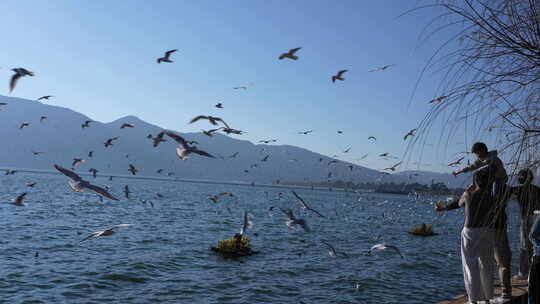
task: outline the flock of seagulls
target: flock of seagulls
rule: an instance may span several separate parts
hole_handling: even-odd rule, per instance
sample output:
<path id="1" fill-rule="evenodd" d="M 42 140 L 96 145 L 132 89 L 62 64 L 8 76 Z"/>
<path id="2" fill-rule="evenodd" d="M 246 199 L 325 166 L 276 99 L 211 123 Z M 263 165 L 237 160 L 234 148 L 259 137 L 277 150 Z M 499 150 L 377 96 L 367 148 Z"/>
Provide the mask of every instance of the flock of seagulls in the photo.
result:
<path id="1" fill-rule="evenodd" d="M 195 141 L 189 141 L 171 131 L 163 130 L 155 136 L 148 134 L 146 138 L 152 140 L 152 147 L 157 147 L 169 138 L 180 145 L 176 149 L 176 156 L 181 160 L 185 161 L 192 155 L 210 158 L 216 158 L 215 156 L 197 147 L 199 143 Z M 77 166 L 86 161 L 81 158 L 74 158 L 71 165 L 71 170 L 66 169 L 54 163 L 54 168 L 60 173 L 69 178 L 68 185 L 74 192 L 81 192 L 88 190 L 96 193 L 101 200 L 105 198 L 116 201 L 120 200 L 109 192 L 108 188 L 95 185 L 85 180 L 75 172 Z M 207 115 L 200 115 L 190 119 L 189 124 L 205 121 L 216 128 L 202 131 L 206 135 L 210 137 L 219 132 L 230 134 L 241 134 L 245 132 L 232 128 L 223 118 Z M 290 230 L 298 226 L 307 232 L 311 231 L 306 219 L 295 216 L 292 209 L 285 207 L 278 208 L 286 218 L 285 224 Z M 14 68 L 9 87 L 10 93 L 15 89 L 19 80 L 23 77 L 35 76 L 35 73 L 23 68 Z M 130 226 L 132 224 L 119 224 L 107 229 L 94 232 L 84 238 L 81 242 L 99 237 L 112 235 L 117 229 Z M 292 191 L 293 196 L 299 203 L 304 212 L 313 214 L 321 218 L 327 218 L 322 214 L 313 208 L 301 197 L 294 191 Z M 295 61 L 299 59 L 298 52 L 303 48 L 297 47 L 279 55 L 278 60 L 289 59 Z M 243 215 L 240 233 L 242 236 L 253 224 L 251 216 L 246 210 Z M 369 251 L 391 249 L 404 258 L 399 249 L 395 246 L 384 243 L 373 246 Z M 174 62 L 170 57 L 179 50 L 173 49 L 165 52 L 163 56 L 156 59 L 157 64 Z M 216 203 L 223 197 L 237 198 L 234 194 L 229 192 L 223 192 L 208 196 L 208 200 Z M 321 242 L 327 247 L 329 255 L 333 257 L 341 256 L 348 257 L 346 253 L 338 251 L 329 242 Z M 332 82 L 345 81 L 344 74 L 350 71 L 346 69 L 342 69 L 330 77 Z M 11 204 L 18 206 L 26 206 L 25 199 L 27 192 L 23 192 Z M 103 144 L 105 148 L 112 147 L 120 136 L 115 136 L 107 139 Z M 127 184 L 122 191 L 125 198 L 129 199 L 132 192 Z M 92 120 L 87 120 L 81 123 L 81 129 L 90 128 L 93 122 Z M 404 135 L 404 140 L 414 136 L 417 130 L 415 127 Z M 127 170 L 135 176 L 139 171 L 132 163 Z M 393 66 L 393 64 L 367 71 L 372 72 L 383 71 Z M 399 162 L 383 170 L 395 171 L 403 162 Z M 277 139 L 261 139 L 260 143 L 268 144 L 277 142 Z M 446 96 L 441 96 L 429 101 L 432 103 L 445 101 Z M 120 126 L 120 129 L 135 128 L 133 124 L 125 123 Z M 49 100 L 54 95 L 45 95 L 38 98 L 39 101 Z M 95 179 L 99 170 L 92 168 L 88 170 Z M 314 130 L 299 131 L 299 135 L 310 135 Z M 252 84 L 233 87 L 233 89 L 246 89 Z M 6 170 L 5 175 L 14 175 L 16 170 Z M 23 122 L 18 129 L 30 126 L 29 122 Z M 375 143 L 378 139 L 374 136 L 369 136 L 368 140 Z M 265 163 L 271 155 L 267 154 L 260 161 Z M 453 166 L 460 164 L 462 158 L 448 165 Z M 334 159 L 328 162 L 327 166 L 340 162 Z M 215 108 L 223 109 L 223 103 L 216 103 Z M 390 157 L 388 152 L 379 154 L 379 157 Z M 235 152 L 228 158 L 234 158 L 238 156 L 239 152 Z M 342 152 L 348 154 L 351 150 L 351 146 Z M 46 120 L 48 116 L 41 116 L 40 122 Z M 93 151 L 89 151 L 88 157 L 93 158 Z M 328 172 L 327 179 L 332 178 L 332 172 Z M 8 104 L 0 103 L 0 110 Z M 365 159 L 369 154 L 364 154 L 359 160 Z M 158 169 L 156 173 L 161 174 L 164 169 Z M 343 130 L 338 130 L 336 134 L 343 134 Z M 252 164 L 250 168 L 256 168 L 258 164 Z M 168 172 L 167 176 L 172 176 L 175 172 Z M 25 185 L 29 187 L 34 187 L 35 183 Z M 156 193 L 157 198 L 163 197 L 160 193 Z M 32 152 L 36 155 L 42 154 L 44 152 Z M 348 168 L 352 171 L 354 167 L 351 164 Z M 145 204 L 150 201 L 140 200 Z M 270 212 L 275 208 L 271 206 L 269 210 Z M 278 200 L 283 199 L 279 195 Z M 249 173 L 247 169 L 243 171 Z M 294 159 L 290 161 L 298 161 Z"/>

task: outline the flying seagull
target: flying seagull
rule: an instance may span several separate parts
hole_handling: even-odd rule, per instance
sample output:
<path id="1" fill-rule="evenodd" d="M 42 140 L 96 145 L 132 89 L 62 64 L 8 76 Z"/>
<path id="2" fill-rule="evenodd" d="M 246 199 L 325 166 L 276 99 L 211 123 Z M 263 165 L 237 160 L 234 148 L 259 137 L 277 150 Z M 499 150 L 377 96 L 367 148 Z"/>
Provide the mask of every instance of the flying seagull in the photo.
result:
<path id="1" fill-rule="evenodd" d="M 223 128 L 216 128 L 218 129 L 202 130 L 201 130 L 204 135 L 211 137 L 218 131 L 222 129 Z"/>
<path id="2" fill-rule="evenodd" d="M 27 195 L 27 192 L 23 192 L 25 193 L 20 194 L 11 204 L 18 206 L 26 206 L 26 203 L 24 203 L 25 196 Z"/>
<path id="3" fill-rule="evenodd" d="M 40 119 L 40 123 L 44 120 L 48 118 L 47 116 L 41 116 Z"/>
<path id="4" fill-rule="evenodd" d="M 177 49 L 173 49 L 173 50 L 166 51 L 164 57 L 161 57 L 157 59 L 157 63 L 160 64 L 162 62 L 172 63 L 174 61 L 170 60 L 170 58 L 171 54 L 177 51 Z"/>
<path id="5" fill-rule="evenodd" d="M 38 155 L 42 154 L 45 152 L 36 151 L 32 151 L 33 155 L 37 156 Z"/>
<path id="6" fill-rule="evenodd" d="M 390 155 L 388 154 L 390 153 L 387 152 L 379 154 L 379 157 L 387 157 Z"/>
<path id="7" fill-rule="evenodd" d="M 130 190 L 128 185 L 125 185 L 124 188 L 123 192 L 126 199 L 129 199 L 130 198 L 130 194 L 132 193 Z"/>
<path id="8" fill-rule="evenodd" d="M 131 172 L 132 175 L 137 175 L 135 174 L 139 171 L 131 164 L 129 164 L 129 168 L 128 171 Z"/>
<path id="9" fill-rule="evenodd" d="M 117 140 L 118 139 L 120 138 L 118 137 L 112 137 L 114 138 L 107 139 L 107 140 L 104 144 L 105 148 L 106 148 L 113 145 L 113 141 Z"/>
<path id="10" fill-rule="evenodd" d="M 246 212 L 248 211 L 244 211 L 243 220 L 243 222 L 240 231 L 240 235 L 244 235 L 247 229 L 252 227 L 253 225 L 251 218 L 251 216 Z"/>
<path id="11" fill-rule="evenodd" d="M 90 127 L 90 123 L 94 122 L 90 120 L 87 120 L 81 125 L 82 129 Z"/>
<path id="12" fill-rule="evenodd" d="M 327 246 L 329 250 L 328 252 L 331 257 L 337 257 L 338 254 L 342 254 L 344 256 L 348 258 L 349 257 L 346 253 L 342 252 L 337 252 L 335 248 L 330 244 L 326 242 L 322 241 L 323 244 Z"/>
<path id="13" fill-rule="evenodd" d="M 383 169 L 384 170 L 388 170 L 395 171 L 396 169 L 402 162 L 401 161 L 397 163 L 390 167 Z"/>
<path id="14" fill-rule="evenodd" d="M 93 177 L 96 178 L 97 172 L 99 172 L 97 169 L 93 168 L 89 169 L 88 171 L 92 173 Z"/>
<path id="15" fill-rule="evenodd" d="M 373 140 L 374 142 L 378 139 L 375 138 L 377 137 L 372 136 L 368 137 L 368 140 Z"/>
<path id="16" fill-rule="evenodd" d="M 278 140 L 276 139 L 271 139 L 267 140 L 259 140 L 260 143 L 268 144 L 272 142 L 276 142 Z"/>
<path id="17" fill-rule="evenodd" d="M 207 120 L 213 125 L 218 125 L 218 122 L 222 122 L 221 123 L 228 128 L 230 128 L 228 124 L 222 119 L 218 117 L 209 116 L 199 115 L 190 120 L 189 124 L 196 122 L 200 120 Z"/>
<path id="18" fill-rule="evenodd" d="M 36 187 L 34 186 L 38 183 L 33 182 L 35 183 L 27 183 L 26 186 L 31 188 Z"/>
<path id="19" fill-rule="evenodd" d="M 11 93 L 16 86 L 16 85 L 18 81 L 21 77 L 29 76 L 33 76 L 35 75 L 34 73 L 23 68 L 15 68 L 11 70 L 16 73 L 11 77 L 10 84 L 10 88 L 9 92 Z"/>
<path id="20" fill-rule="evenodd" d="M 277 58 L 280 60 L 285 59 L 283 58 L 288 58 L 294 60 L 298 60 L 299 57 L 294 54 L 302 48 L 300 47 L 296 48 L 294 48 L 289 50 L 288 52 L 284 53 L 283 53 Z"/>
<path id="21" fill-rule="evenodd" d="M 158 134 L 156 137 L 152 138 L 153 142 L 153 147 L 158 147 L 158 145 L 162 142 L 167 142 L 165 141 L 167 140 L 163 139 L 165 133 L 163 131 L 159 133 Z"/>
<path id="22" fill-rule="evenodd" d="M 222 109 L 223 107 L 222 103 L 218 103 L 214 106 L 217 108 L 218 108 Z"/>
<path id="23" fill-rule="evenodd" d="M 70 178 L 69 185 L 72 190 L 76 192 L 83 192 L 85 188 L 89 189 L 96 192 L 102 196 L 106 197 L 113 200 L 119 200 L 111 195 L 106 189 L 93 185 L 88 182 L 84 180 L 78 175 L 72 171 L 63 168 L 55 164 L 54 168 L 66 176 Z"/>
<path id="24" fill-rule="evenodd" d="M 429 103 L 441 102 L 449 96 L 442 95 L 444 96 L 440 96 L 429 101 Z"/>
<path id="25" fill-rule="evenodd" d="M 261 161 L 262 162 L 266 162 L 268 160 L 269 156 L 270 155 L 266 155 Z"/>
<path id="26" fill-rule="evenodd" d="M 286 223 L 289 229 L 293 229 L 296 225 L 298 225 L 303 228 L 306 232 L 307 232 L 311 231 L 305 220 L 300 218 L 296 218 L 294 215 L 292 210 L 288 208 L 280 208 L 280 209 L 288 219 Z"/>
<path id="27" fill-rule="evenodd" d="M 216 158 L 214 156 L 204 151 L 198 149 L 197 147 L 193 146 L 189 146 L 185 140 L 180 136 L 173 133 L 169 131 L 164 131 L 166 135 L 170 137 L 176 141 L 178 143 L 179 143 L 182 148 L 178 148 L 176 149 L 176 153 L 179 158 L 183 160 L 187 159 L 189 154 L 194 153 L 203 156 L 212 158 Z"/>
<path id="28" fill-rule="evenodd" d="M 134 128 L 134 125 L 127 123 L 125 123 L 121 125 L 120 129 L 129 128 Z"/>
<path id="29" fill-rule="evenodd" d="M 328 162 L 327 166 L 329 166 L 334 163 L 338 163 L 340 161 L 336 160 L 332 160 Z"/>
<path id="30" fill-rule="evenodd" d="M 456 161 L 450 163 L 447 165 L 451 167 L 456 166 L 457 166 L 462 163 L 460 162 L 463 161 L 465 157 L 462 157 L 460 158 Z"/>
<path id="31" fill-rule="evenodd" d="M 415 128 L 413 129 L 411 129 L 404 137 L 404 141 L 410 136 L 414 136 L 417 129 Z"/>
<path id="32" fill-rule="evenodd" d="M 298 132 L 298 134 L 302 134 L 305 135 L 309 134 L 313 132 L 313 130 L 310 130 L 306 131 Z"/>
<path id="33" fill-rule="evenodd" d="M 115 229 L 117 229 L 123 227 L 132 226 L 132 224 L 120 224 L 104 230 L 95 232 L 91 234 L 85 238 L 80 241 L 81 242 L 82 242 L 89 239 L 98 237 L 103 236 L 108 236 L 113 234 Z"/>
<path id="34" fill-rule="evenodd" d="M 351 147 L 347 148 L 347 149 L 342 152 L 344 153 L 348 153 L 351 149 Z"/>
<path id="35" fill-rule="evenodd" d="M 89 151 L 88 156 L 90 158 L 94 157 L 93 156 L 93 151 Z"/>
<path id="36" fill-rule="evenodd" d="M 44 95 L 46 96 L 42 96 L 37 99 L 38 101 L 43 100 L 50 100 L 48 99 L 55 96 L 49 95 Z"/>
<path id="37" fill-rule="evenodd" d="M 221 192 L 221 193 L 214 195 L 207 196 L 209 197 L 207 198 L 215 203 L 216 203 L 221 196 L 226 196 L 235 197 L 235 195 L 233 193 L 229 192 Z"/>
<path id="38" fill-rule="evenodd" d="M 74 170 L 76 165 L 85 161 L 84 159 L 78 158 L 74 158 L 71 166 L 71 169 Z"/>
<path id="39" fill-rule="evenodd" d="M 400 251 L 396 246 L 390 245 L 384 243 L 378 244 L 377 244 L 370 248 L 369 253 L 371 254 L 373 250 L 382 250 L 391 249 L 393 250 L 401 256 L 401 258 L 404 258 Z"/>
<path id="40" fill-rule="evenodd" d="M 345 72 L 348 72 L 348 70 L 340 70 L 337 74 L 331 77 L 333 83 L 335 83 L 336 80 L 340 80 L 342 81 L 346 79 L 342 77 Z"/>
<path id="41" fill-rule="evenodd" d="M 7 169 L 6 171 L 5 169 L 5 174 L 3 175 L 14 175 L 17 171 L 18 170 L 13 170 Z"/>
<path id="42" fill-rule="evenodd" d="M 395 66 L 395 64 L 389 64 L 391 65 L 386 65 L 381 67 L 375 68 L 377 69 L 370 70 L 367 72 L 374 72 L 386 70 L 388 68 L 392 66 Z"/>
<path id="43" fill-rule="evenodd" d="M 324 218 L 324 216 L 317 211 L 311 208 L 295 191 L 292 191 L 293 195 L 298 199 L 301 204 L 303 208 L 303 209 L 314 212 L 316 214 L 319 216 Z"/>
<path id="44" fill-rule="evenodd" d="M 25 127 L 30 126 L 30 123 L 26 122 L 24 122 L 20 125 L 19 129 L 23 129 Z"/>

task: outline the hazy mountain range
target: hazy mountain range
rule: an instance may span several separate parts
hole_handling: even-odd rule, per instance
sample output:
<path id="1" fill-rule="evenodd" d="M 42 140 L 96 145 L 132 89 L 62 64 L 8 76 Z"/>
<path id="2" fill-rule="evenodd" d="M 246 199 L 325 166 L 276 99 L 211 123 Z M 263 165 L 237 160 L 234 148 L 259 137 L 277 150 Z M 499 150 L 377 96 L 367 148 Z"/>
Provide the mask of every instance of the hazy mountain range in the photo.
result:
<path id="1" fill-rule="evenodd" d="M 174 153 L 178 145 L 169 138 L 157 148 L 152 147 L 152 141 L 146 137 L 150 134 L 154 136 L 163 129 L 158 126 L 152 125 L 133 116 L 127 116 L 109 123 L 95 122 L 91 123 L 89 128 L 81 128 L 84 121 L 94 119 L 66 108 L 18 98 L 0 96 L 0 101 L 9 104 L 0 107 L 0 137 L 4 139 L 0 153 L 0 167 L 51 170 L 54 163 L 70 168 L 74 158 L 84 158 L 85 162 L 77 166 L 77 172 L 87 172 L 91 168 L 96 168 L 100 174 L 130 174 L 127 170 L 130 163 L 140 170 L 137 175 L 152 176 L 165 176 L 172 171 L 177 178 L 242 182 L 272 183 L 278 180 L 303 182 L 337 180 L 352 181 L 356 183 L 367 182 L 418 182 L 428 184 L 433 181 L 446 183 L 450 186 L 463 186 L 466 177 L 457 179 L 447 174 L 434 173 L 422 171 L 407 171 L 390 175 L 382 175 L 379 171 L 338 160 L 338 163 L 328 164 L 332 158 L 296 146 L 273 144 L 274 145 L 257 144 L 220 134 L 210 137 L 200 133 L 188 133 L 176 132 L 187 140 L 196 140 L 199 148 L 215 155 L 216 159 L 205 158 L 195 155 L 185 161 L 179 160 Z M 119 137 L 112 147 L 104 148 L 104 142 L 111 137 Z M 123 123 L 133 124 L 134 128 L 119 129 Z M 20 129 L 22 122 L 28 122 L 29 126 Z M 37 156 L 31 152 L 44 152 Z M 161 174 L 156 173 L 158 169 L 164 169 Z M 93 150 L 93 158 L 87 155 Z M 42 116 L 48 117 L 40 122 Z M 210 124 L 206 123 L 206 128 L 210 128 Z M 230 157 L 237 152 L 237 157 Z M 261 161 L 267 156 L 267 161 Z"/>

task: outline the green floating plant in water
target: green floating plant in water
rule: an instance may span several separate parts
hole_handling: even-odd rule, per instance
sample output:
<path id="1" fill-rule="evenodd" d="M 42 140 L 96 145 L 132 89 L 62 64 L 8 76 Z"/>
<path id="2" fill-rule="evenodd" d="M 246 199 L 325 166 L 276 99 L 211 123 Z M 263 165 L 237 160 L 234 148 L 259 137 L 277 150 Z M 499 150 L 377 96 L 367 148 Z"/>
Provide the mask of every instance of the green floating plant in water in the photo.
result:
<path id="1" fill-rule="evenodd" d="M 219 253 L 226 256 L 246 256 L 251 255 L 258 252 L 252 250 L 251 248 L 249 239 L 245 236 L 236 235 L 229 239 L 219 241 L 217 247 L 210 248 L 215 252 Z"/>

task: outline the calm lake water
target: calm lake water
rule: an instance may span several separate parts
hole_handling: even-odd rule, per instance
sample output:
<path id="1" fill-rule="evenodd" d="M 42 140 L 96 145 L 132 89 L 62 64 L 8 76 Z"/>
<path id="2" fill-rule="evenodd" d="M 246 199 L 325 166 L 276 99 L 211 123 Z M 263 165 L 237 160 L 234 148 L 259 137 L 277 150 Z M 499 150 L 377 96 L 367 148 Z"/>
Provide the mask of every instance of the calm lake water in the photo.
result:
<path id="1" fill-rule="evenodd" d="M 436 214 L 429 203 L 414 201 L 403 195 L 361 194 L 312 190 L 296 190 L 301 196 L 327 218 L 322 218 L 301 211 L 290 190 L 261 187 L 220 185 L 137 180 L 118 178 L 112 181 L 98 177 L 94 182 L 99 185 L 109 185 L 119 198 L 123 187 L 127 183 L 133 192 L 131 199 L 100 202 L 94 193 L 73 193 L 68 187 L 66 178 L 56 175 L 19 173 L 13 176 L 0 176 L 0 214 L 3 236 L 0 240 L 0 303 L 318 303 L 432 303 L 448 299 L 464 292 L 459 251 L 459 237 L 463 216 L 461 211 L 450 212 L 443 216 Z M 248 232 L 252 245 L 260 254 L 238 260 L 226 260 L 215 255 L 209 248 L 239 232 L 243 210 L 253 213 L 254 226 Z M 268 213 L 269 206 L 292 207 L 297 216 L 305 218 L 314 231 L 289 230 L 285 224 L 286 219 L 280 212 Z M 433 223 L 438 236 L 423 238 L 406 234 L 411 227 L 422 223 Z M 127 222 L 133 227 L 120 228 L 115 235 L 78 242 L 89 233 Z M 383 241 L 400 247 L 406 259 L 387 251 L 367 255 L 368 248 Z M 514 265 L 517 258 L 517 217 L 510 215 Z M 215 204 L 206 197 L 222 191 L 234 192 L 239 199 L 222 198 Z M 28 191 L 27 206 L 21 208 L 7 203 L 24 191 Z M 331 257 L 321 241 L 328 241 L 339 251 L 346 252 L 349 257 Z M 141 204 L 140 199 L 151 199 L 155 206 Z M 37 182 L 35 189 L 24 187 L 28 182 Z M 284 193 L 284 200 L 275 200 L 279 191 Z M 152 199 L 158 191 L 164 198 Z"/>

